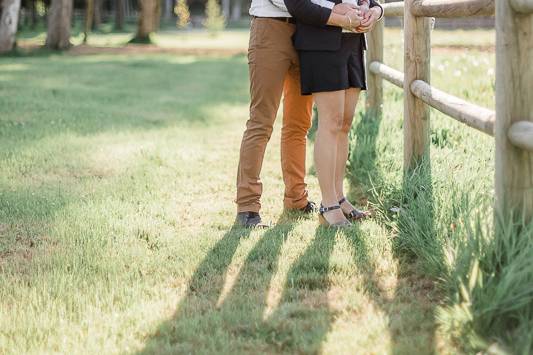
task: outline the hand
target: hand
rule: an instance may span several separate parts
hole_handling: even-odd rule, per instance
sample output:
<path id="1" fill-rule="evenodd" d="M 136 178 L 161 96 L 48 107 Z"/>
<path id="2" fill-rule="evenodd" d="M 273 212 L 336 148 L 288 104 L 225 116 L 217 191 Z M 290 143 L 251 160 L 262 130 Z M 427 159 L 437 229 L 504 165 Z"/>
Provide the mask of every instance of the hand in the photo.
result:
<path id="1" fill-rule="evenodd" d="M 372 8 L 364 15 L 360 24 L 354 31 L 360 33 L 364 33 L 368 32 L 373 29 L 373 28 L 375 24 L 378 20 L 381 15 L 381 9 L 377 6 Z"/>
<path id="2" fill-rule="evenodd" d="M 346 3 L 341 3 L 335 5 L 332 10 L 335 13 L 342 15 L 346 15 L 349 11 L 356 10 L 358 7 L 354 5 Z"/>
<path id="3" fill-rule="evenodd" d="M 362 2 L 360 6 L 359 7 L 360 12 L 361 10 L 361 14 L 363 17 L 364 18 L 368 16 L 369 16 L 370 9 L 369 4 L 368 2 Z"/>
<path id="4" fill-rule="evenodd" d="M 363 19 L 359 10 L 352 10 L 345 14 L 346 19 L 346 23 L 343 27 L 348 30 L 353 31 L 357 28 L 360 27 Z"/>

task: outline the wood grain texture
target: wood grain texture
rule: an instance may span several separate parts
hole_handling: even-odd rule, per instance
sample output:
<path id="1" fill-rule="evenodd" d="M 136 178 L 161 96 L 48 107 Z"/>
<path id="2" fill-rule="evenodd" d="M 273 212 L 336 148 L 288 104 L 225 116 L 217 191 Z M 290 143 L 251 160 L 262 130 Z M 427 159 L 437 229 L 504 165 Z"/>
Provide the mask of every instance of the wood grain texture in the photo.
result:
<path id="1" fill-rule="evenodd" d="M 494 136 L 494 132 L 495 112 L 471 103 L 437 89 L 420 80 L 415 80 L 411 85 L 411 92 L 417 97 L 429 105 L 457 120 L 467 125 L 491 136 Z"/>
<path id="2" fill-rule="evenodd" d="M 391 3 L 386 3 L 381 5 L 384 9 L 384 16 L 391 17 L 403 17 L 404 13 L 404 2 L 395 2 Z"/>
<path id="3" fill-rule="evenodd" d="M 429 149 L 430 125 L 430 116 L 429 107 L 423 102 L 411 93 L 410 87 L 412 82 L 416 80 L 421 80 L 430 83 L 430 40 L 431 18 L 417 17 L 412 14 L 412 7 L 416 0 L 406 0 L 404 11 L 404 73 L 405 77 L 404 84 L 404 170 L 409 170 L 415 167 L 422 161 L 428 159 Z"/>
<path id="4" fill-rule="evenodd" d="M 404 79 L 404 75 L 403 73 L 384 64 L 379 62 L 372 62 L 369 66 L 369 71 L 379 76 L 400 88 L 403 88 Z"/>
<path id="5" fill-rule="evenodd" d="M 17 28 L 18 26 L 19 13 L 21 2 L 20 0 L 0 0 L 0 53 L 5 53 L 11 51 L 15 45 Z"/>
<path id="6" fill-rule="evenodd" d="M 516 147 L 533 152 L 533 122 L 527 121 L 521 121 L 512 124 L 508 132 L 508 137 L 511 143 Z"/>
<path id="7" fill-rule="evenodd" d="M 70 41 L 72 13 L 73 9 L 73 0 L 52 0 L 48 15 L 47 22 L 48 20 L 47 36 L 45 44 L 47 48 L 57 50 L 63 50 L 69 48 L 71 45 Z"/>
<path id="8" fill-rule="evenodd" d="M 445 18 L 467 17 L 476 16 L 489 16 L 494 15 L 494 0 L 457 0 L 453 1 L 447 0 L 414 0 L 412 8 L 412 12 L 415 16 Z"/>
<path id="9" fill-rule="evenodd" d="M 497 1 L 496 8 L 496 121 L 495 129 L 496 153 L 495 179 L 496 210 L 500 215 L 510 209 L 514 209 L 516 218 L 523 214 L 529 220 L 533 219 L 533 153 L 513 144 L 509 138 L 509 132 L 516 135 L 516 128 L 526 124 L 521 123 L 510 131 L 511 127 L 521 121 L 533 122 L 533 15 L 525 16 L 516 14 L 509 1 Z"/>
<path id="10" fill-rule="evenodd" d="M 371 71 L 369 66 L 373 61 L 383 62 L 383 45 L 384 21 L 379 21 L 371 32 L 368 34 L 367 39 L 368 49 L 366 52 L 367 80 L 366 103 L 366 109 L 370 116 L 377 117 L 382 116 L 383 94 L 383 82 L 382 78 Z"/>
<path id="11" fill-rule="evenodd" d="M 533 0 L 510 0 L 511 2 L 512 7 L 514 11 L 524 14 L 529 14 L 533 13 Z"/>

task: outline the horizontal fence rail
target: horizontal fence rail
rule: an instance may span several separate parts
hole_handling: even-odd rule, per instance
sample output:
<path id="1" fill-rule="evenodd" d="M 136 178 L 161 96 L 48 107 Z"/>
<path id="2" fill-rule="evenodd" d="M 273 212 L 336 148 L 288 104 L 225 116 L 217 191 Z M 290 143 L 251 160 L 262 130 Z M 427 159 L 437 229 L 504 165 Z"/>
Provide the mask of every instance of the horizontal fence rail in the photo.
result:
<path id="1" fill-rule="evenodd" d="M 422 101 L 432 107 L 467 125 L 491 136 L 494 136 L 495 112 L 471 103 L 437 89 L 425 82 L 420 80 L 414 80 L 410 86 L 411 92 Z"/>
<path id="2" fill-rule="evenodd" d="M 508 137 L 511 143 L 515 146 L 528 151 L 533 152 L 533 122 L 525 121 L 520 121 L 511 125 L 511 126 L 508 132 Z"/>
<path id="3" fill-rule="evenodd" d="M 515 11 L 524 14 L 529 14 L 533 13 L 533 0 L 509 0 L 511 1 L 511 5 L 514 10 Z"/>
<path id="4" fill-rule="evenodd" d="M 413 15 L 421 17 L 453 18 L 460 17 L 487 16 L 492 16 L 495 12 L 495 0 L 456 0 L 452 2 L 449 0 L 413 0 L 412 11 Z"/>
<path id="5" fill-rule="evenodd" d="M 404 17 L 404 73 L 383 64 L 383 49 L 384 25 L 381 21 L 369 35 L 367 58 L 368 86 L 366 106 L 369 114 L 381 115 L 383 103 L 383 79 L 404 90 L 404 170 L 408 171 L 425 161 L 425 157 L 429 157 L 430 118 L 429 107 L 434 108 L 468 126 L 495 138 L 495 211 L 501 213 L 513 209 L 513 218 L 533 218 L 533 94 L 533 16 L 533 0 L 405 0 L 405 2 L 384 3 L 384 15 L 390 17 Z M 430 52 L 431 17 L 465 17 L 494 15 L 496 12 L 496 111 L 489 110 L 437 89 L 430 85 Z"/>
<path id="6" fill-rule="evenodd" d="M 384 16 L 391 17 L 403 17 L 404 13 L 404 3 L 402 2 L 394 2 L 392 3 L 388 3 L 382 4 L 382 5 L 384 9 Z"/>
<path id="7" fill-rule="evenodd" d="M 369 67 L 370 71 L 375 74 L 383 78 L 400 88 L 403 88 L 404 79 L 404 75 L 403 73 L 384 64 L 379 62 L 372 62 Z"/>

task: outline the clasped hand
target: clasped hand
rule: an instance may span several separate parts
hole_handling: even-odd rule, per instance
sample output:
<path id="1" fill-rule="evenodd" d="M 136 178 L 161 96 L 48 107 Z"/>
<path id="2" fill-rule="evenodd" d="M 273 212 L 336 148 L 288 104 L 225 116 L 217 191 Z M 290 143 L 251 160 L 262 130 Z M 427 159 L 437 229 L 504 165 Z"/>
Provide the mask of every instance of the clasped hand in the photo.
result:
<path id="1" fill-rule="evenodd" d="M 346 3 L 342 3 L 334 6 L 333 11 L 338 14 L 346 16 L 346 24 L 342 27 L 348 30 L 358 33 L 363 33 L 367 32 L 371 30 L 378 19 L 379 15 L 374 10 L 369 8 L 368 4 L 360 5 L 355 5 Z"/>

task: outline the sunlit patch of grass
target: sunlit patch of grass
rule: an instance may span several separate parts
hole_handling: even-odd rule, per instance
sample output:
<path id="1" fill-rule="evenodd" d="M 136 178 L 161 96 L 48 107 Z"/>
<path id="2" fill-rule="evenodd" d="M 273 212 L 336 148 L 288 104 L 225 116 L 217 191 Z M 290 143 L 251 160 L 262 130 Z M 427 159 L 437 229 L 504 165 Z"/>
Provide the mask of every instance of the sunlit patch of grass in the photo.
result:
<path id="1" fill-rule="evenodd" d="M 0 73 L 4 79 L 0 89 L 0 347 L 13 354 L 53 352 L 82 353 L 393 353 L 397 354 L 458 353 L 455 345 L 437 322 L 439 306 L 446 307 L 447 291 L 434 286 L 436 273 L 465 275 L 453 262 L 458 256 L 446 243 L 466 212 L 458 206 L 476 206 L 478 195 L 491 196 L 491 141 L 436 114 L 433 123 L 433 227 L 436 233 L 428 241 L 442 249 L 437 252 L 417 247 L 419 240 L 404 231 L 427 211 L 405 207 L 401 171 L 401 94 L 388 87 L 384 119 L 369 125 L 359 114 L 354 126 L 350 169 L 351 197 L 374 208 L 376 217 L 342 233 L 318 227 L 316 219 L 282 211 L 283 184 L 279 164 L 279 123 L 270 142 L 263 169 L 263 218 L 274 223 L 271 229 L 250 231 L 235 227 L 234 184 L 239 146 L 249 107 L 246 57 L 209 57 L 141 54 L 131 57 L 119 55 L 68 56 L 49 55 L 0 59 Z M 452 85 L 454 59 L 447 53 L 434 53 L 436 66 L 451 61 L 444 71 L 433 68 L 435 85 L 491 108 L 491 77 L 477 79 L 493 65 L 492 55 L 485 63 L 486 53 L 471 51 L 456 63 L 463 66 L 466 86 Z M 312 200 L 320 200 L 315 176 L 308 179 Z M 245 46 L 247 32 L 234 32 L 236 46 Z M 206 47 L 220 45 L 200 38 L 203 33 L 189 35 Z M 393 66 L 402 67 L 396 55 L 386 58 Z M 394 206 L 410 213 L 405 216 L 389 211 Z M 174 33 L 162 33 L 175 45 Z M 462 201 L 464 190 L 474 198 Z M 427 232 L 428 223 L 421 225 L 421 232 Z"/>

